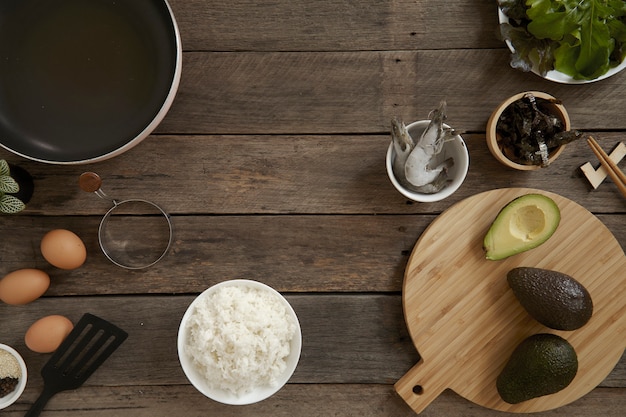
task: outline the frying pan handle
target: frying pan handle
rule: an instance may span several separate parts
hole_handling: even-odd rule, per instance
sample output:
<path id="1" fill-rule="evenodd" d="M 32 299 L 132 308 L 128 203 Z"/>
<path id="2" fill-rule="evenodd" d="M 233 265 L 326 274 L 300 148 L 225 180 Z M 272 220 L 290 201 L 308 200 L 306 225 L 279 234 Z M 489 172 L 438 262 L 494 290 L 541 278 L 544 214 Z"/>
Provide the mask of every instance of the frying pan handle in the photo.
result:
<path id="1" fill-rule="evenodd" d="M 441 375 L 435 370 L 429 369 L 422 360 L 416 364 L 403 377 L 395 383 L 394 387 L 396 391 L 416 413 L 420 413 L 445 390 L 448 386 L 436 376 Z"/>

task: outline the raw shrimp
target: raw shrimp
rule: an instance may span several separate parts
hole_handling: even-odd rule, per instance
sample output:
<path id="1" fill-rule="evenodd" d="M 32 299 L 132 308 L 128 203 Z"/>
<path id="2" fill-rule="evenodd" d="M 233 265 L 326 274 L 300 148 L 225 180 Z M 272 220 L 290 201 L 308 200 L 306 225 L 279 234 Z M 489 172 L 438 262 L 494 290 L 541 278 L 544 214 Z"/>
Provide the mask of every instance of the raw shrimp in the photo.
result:
<path id="1" fill-rule="evenodd" d="M 425 193 L 434 193 L 440 191 L 447 183 L 447 172 L 454 162 L 452 157 L 434 166 L 430 166 L 442 150 L 445 142 L 453 139 L 456 134 L 452 129 L 443 126 L 445 115 L 446 102 L 442 101 L 439 107 L 431 112 L 429 124 L 417 142 L 414 142 L 403 123 L 396 119 L 392 120 L 392 137 L 396 154 L 393 167 L 395 174 L 403 185 L 412 190 Z"/>
<path id="2" fill-rule="evenodd" d="M 391 122 L 393 144 L 396 156 L 393 162 L 393 171 L 400 180 L 400 182 L 405 183 L 406 179 L 404 173 L 406 162 L 415 145 L 415 144 L 404 123 L 395 117 Z"/>

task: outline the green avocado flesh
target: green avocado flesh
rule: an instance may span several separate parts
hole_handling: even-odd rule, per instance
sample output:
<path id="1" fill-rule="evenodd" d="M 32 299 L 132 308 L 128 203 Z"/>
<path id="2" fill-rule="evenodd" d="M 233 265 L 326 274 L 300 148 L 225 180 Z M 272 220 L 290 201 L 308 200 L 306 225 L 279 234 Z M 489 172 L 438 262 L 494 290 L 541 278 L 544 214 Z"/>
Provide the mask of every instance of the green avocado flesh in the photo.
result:
<path id="1" fill-rule="evenodd" d="M 496 217 L 484 238 L 483 243 L 486 259 L 493 260 L 500 260 L 508 257 L 534 248 L 540 245 L 550 238 L 557 228 L 560 222 L 560 211 L 556 203 L 549 197 L 539 194 L 526 194 L 513 200 L 503 207 Z"/>
<path id="2" fill-rule="evenodd" d="M 507 280 L 516 297 L 520 303 L 533 318 L 542 324 L 553 329 L 570 331 L 578 329 L 587 323 L 593 314 L 593 303 L 589 293 L 585 287 L 569 275 L 556 271 L 538 268 L 524 267 L 519 267 L 511 270 L 507 275 Z"/>
<path id="3" fill-rule="evenodd" d="M 496 383 L 498 392 L 504 401 L 511 404 L 517 404 L 535 398 L 559 392 L 568 386 L 574 378 L 578 370 L 578 362 L 577 355 L 573 347 L 568 341 L 557 335 L 543 333 L 533 335 L 524 340 L 516 347 L 508 361 L 498 377 Z"/>

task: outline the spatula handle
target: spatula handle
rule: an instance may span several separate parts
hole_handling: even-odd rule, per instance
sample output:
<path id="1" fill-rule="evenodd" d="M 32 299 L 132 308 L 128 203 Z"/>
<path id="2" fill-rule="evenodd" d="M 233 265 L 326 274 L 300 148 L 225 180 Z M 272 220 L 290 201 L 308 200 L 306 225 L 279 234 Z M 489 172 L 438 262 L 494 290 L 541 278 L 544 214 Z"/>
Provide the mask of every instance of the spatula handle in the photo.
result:
<path id="1" fill-rule="evenodd" d="M 49 400 L 56 392 L 50 390 L 44 387 L 44 389 L 28 411 L 25 415 L 25 417 L 38 417 Z"/>

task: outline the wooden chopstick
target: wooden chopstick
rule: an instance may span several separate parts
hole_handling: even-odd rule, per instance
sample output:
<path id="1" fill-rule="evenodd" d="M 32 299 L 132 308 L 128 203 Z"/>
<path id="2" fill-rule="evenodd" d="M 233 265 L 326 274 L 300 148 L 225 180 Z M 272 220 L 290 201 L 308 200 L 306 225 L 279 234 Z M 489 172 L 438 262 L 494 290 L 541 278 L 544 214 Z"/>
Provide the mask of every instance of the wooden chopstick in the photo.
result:
<path id="1" fill-rule="evenodd" d="M 593 137 L 589 136 L 587 140 L 588 143 L 594 153 L 598 158 L 600 162 L 605 168 L 613 181 L 616 185 L 623 196 L 626 197 L 626 174 L 620 170 L 616 163 L 612 160 L 610 158 Z"/>

